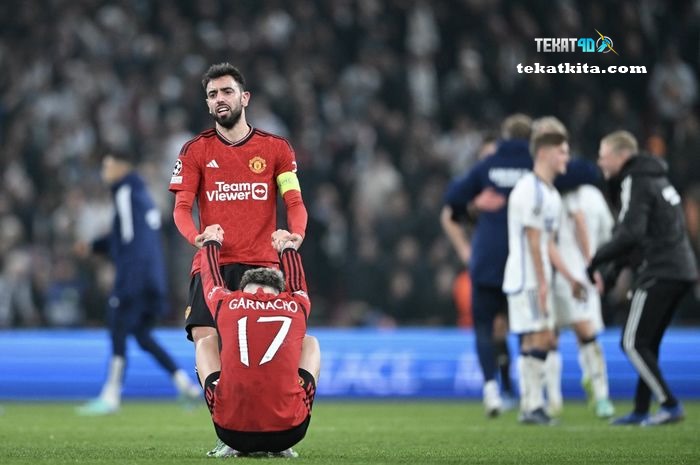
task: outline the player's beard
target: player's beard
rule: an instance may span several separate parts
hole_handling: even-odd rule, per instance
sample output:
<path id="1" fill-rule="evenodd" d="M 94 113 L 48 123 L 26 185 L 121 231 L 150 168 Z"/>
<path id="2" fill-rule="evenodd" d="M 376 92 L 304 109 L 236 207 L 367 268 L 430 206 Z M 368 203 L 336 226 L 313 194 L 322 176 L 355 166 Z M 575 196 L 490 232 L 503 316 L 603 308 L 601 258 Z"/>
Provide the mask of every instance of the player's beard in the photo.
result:
<path id="1" fill-rule="evenodd" d="M 231 129 L 237 124 L 241 117 L 242 113 L 242 107 L 238 107 L 237 109 L 231 109 L 230 113 L 226 116 L 220 116 L 216 111 L 213 115 L 213 117 L 218 124 L 226 129 Z"/>

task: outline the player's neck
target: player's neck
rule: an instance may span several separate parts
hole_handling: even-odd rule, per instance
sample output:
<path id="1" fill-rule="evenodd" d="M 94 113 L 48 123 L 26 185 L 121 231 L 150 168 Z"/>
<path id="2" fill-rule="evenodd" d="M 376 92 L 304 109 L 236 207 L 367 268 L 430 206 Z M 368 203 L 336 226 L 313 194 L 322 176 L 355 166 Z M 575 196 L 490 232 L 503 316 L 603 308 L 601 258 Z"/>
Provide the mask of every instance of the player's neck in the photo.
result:
<path id="1" fill-rule="evenodd" d="M 232 128 L 228 129 L 222 126 L 218 123 L 216 123 L 216 128 L 217 132 L 227 140 L 233 144 L 235 144 L 245 138 L 249 133 L 251 129 L 247 122 L 242 116 L 239 120 Z"/>
<path id="2" fill-rule="evenodd" d="M 555 173 L 550 169 L 546 166 L 539 164 L 535 164 L 533 170 L 534 174 L 544 182 L 549 185 L 553 185 L 553 181 L 555 177 Z"/>

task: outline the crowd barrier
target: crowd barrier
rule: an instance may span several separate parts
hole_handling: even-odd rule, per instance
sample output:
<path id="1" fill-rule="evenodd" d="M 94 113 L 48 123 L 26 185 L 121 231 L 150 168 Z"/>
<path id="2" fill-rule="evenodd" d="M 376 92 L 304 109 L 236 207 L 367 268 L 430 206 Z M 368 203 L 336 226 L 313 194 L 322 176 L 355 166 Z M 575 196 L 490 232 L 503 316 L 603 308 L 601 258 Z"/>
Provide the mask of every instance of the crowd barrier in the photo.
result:
<path id="1" fill-rule="evenodd" d="M 474 335 L 470 330 L 447 329 L 323 329 L 308 331 L 319 339 L 322 350 L 322 370 L 318 390 L 318 397 L 341 398 L 433 398 L 480 399 L 482 382 L 474 347 Z M 105 375 L 109 353 L 109 339 L 105 330 L 2 330 L 0 334 L 0 400 L 77 400 L 92 397 L 99 393 Z M 680 398 L 700 398 L 700 330 L 673 328 L 665 336 L 661 352 L 662 368 L 669 383 Z M 167 398 L 176 395 L 171 381 L 152 359 L 139 349 L 135 341 L 129 340 L 128 361 L 124 392 L 126 398 Z M 619 347 L 619 329 L 612 328 L 600 336 L 607 358 L 612 398 L 632 398 L 637 375 Z M 574 336 L 568 332 L 562 335 L 560 342 L 563 361 L 563 392 L 566 399 L 583 398 Z M 193 373 L 193 347 L 185 338 L 183 329 L 164 328 L 156 330 L 156 338 L 164 344 L 181 367 Z M 516 340 L 510 339 L 511 354 L 515 360 Z M 512 363 L 512 379 L 517 380 L 514 363 Z"/>

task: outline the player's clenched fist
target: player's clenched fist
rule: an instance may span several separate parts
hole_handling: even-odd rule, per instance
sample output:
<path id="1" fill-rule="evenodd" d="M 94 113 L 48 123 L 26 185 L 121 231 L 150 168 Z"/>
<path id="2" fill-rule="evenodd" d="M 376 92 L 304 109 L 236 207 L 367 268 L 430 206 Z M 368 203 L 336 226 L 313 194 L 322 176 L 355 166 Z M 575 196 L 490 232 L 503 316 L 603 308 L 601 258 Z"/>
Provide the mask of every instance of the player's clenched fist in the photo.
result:
<path id="1" fill-rule="evenodd" d="M 200 248 L 206 241 L 213 240 L 217 242 L 223 243 L 224 231 L 222 227 L 218 224 L 214 224 L 206 227 L 204 231 L 199 235 L 195 238 L 195 242 Z"/>
<path id="2" fill-rule="evenodd" d="M 301 245 L 302 239 L 299 234 L 293 234 L 286 230 L 278 229 L 272 233 L 271 238 L 271 243 L 272 247 L 280 253 L 286 248 L 292 248 L 296 250 Z"/>

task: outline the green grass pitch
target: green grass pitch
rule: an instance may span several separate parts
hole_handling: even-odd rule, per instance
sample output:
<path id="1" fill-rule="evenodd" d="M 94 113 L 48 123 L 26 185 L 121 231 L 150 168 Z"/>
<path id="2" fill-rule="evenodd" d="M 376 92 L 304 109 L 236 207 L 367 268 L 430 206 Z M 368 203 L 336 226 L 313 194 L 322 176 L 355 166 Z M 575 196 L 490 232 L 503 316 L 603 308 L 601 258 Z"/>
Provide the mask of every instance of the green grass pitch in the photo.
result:
<path id="1" fill-rule="evenodd" d="M 679 424 L 653 428 L 629 427 L 613 427 L 598 419 L 581 403 L 566 403 L 560 425 L 552 427 L 523 426 L 516 423 L 516 412 L 509 412 L 497 419 L 485 419 L 480 404 L 475 402 L 435 401 L 355 401 L 341 402 L 318 398 L 309 431 L 304 441 L 294 448 L 301 454 L 298 459 L 206 458 L 204 453 L 216 442 L 208 414 L 203 404 L 192 411 L 184 411 L 178 404 L 165 402 L 127 402 L 118 414 L 106 417 L 85 418 L 74 415 L 74 404 L 34 403 L 1 403 L 0 426 L 0 464 L 121 464 L 212 464 L 222 460 L 250 463 L 293 461 L 300 464 L 338 465 L 353 464 L 700 464 L 700 402 L 685 402 L 687 419 Z M 618 412 L 626 412 L 631 405 L 617 403 Z"/>

